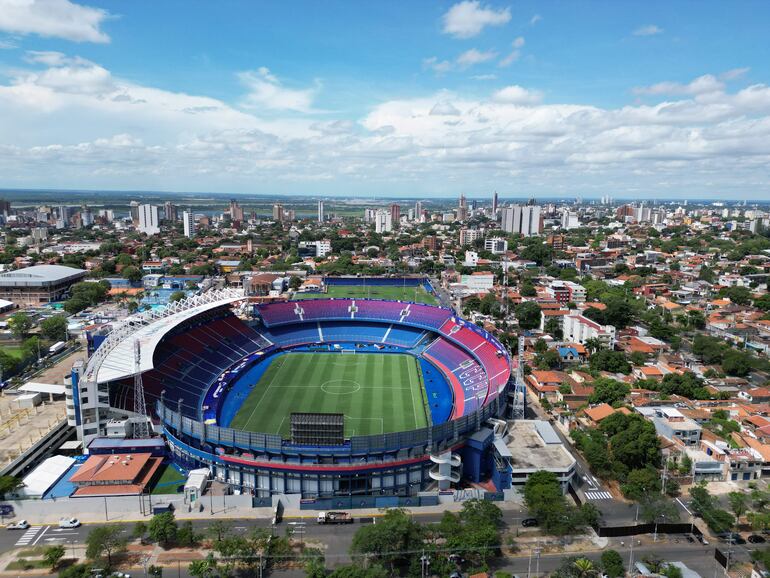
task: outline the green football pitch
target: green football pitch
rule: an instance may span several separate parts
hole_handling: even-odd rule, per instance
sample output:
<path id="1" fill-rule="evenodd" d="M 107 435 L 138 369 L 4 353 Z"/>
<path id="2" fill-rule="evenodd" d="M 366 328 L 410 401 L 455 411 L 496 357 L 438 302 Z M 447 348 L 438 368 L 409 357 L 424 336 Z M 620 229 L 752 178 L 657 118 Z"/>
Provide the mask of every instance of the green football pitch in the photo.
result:
<path id="1" fill-rule="evenodd" d="M 344 285 L 328 285 L 325 293 L 294 293 L 294 299 L 341 298 L 367 298 L 409 301 L 434 305 L 438 304 L 436 298 L 421 286 L 412 286 Z"/>
<path id="2" fill-rule="evenodd" d="M 387 433 L 421 428 L 428 425 L 420 368 L 416 359 L 406 354 L 339 353 L 314 353 L 290 352 L 274 358 L 231 422 L 230 427 L 234 429 L 282 435 L 287 440 L 290 436 L 290 413 L 295 412 L 326 413 L 342 413 L 345 417 L 345 433 L 346 437 Z"/>

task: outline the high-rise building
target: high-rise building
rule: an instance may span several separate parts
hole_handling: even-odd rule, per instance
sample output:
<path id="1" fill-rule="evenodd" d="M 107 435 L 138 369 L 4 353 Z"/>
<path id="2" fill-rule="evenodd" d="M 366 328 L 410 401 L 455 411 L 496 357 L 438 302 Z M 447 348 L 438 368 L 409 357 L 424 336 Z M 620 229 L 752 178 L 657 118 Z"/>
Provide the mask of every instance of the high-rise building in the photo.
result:
<path id="1" fill-rule="evenodd" d="M 534 205 L 512 205 L 502 209 L 502 229 L 507 232 L 522 235 L 526 237 L 541 234 L 543 227 L 543 218 L 540 206 Z"/>
<path id="2" fill-rule="evenodd" d="M 580 227 L 580 223 L 578 213 L 573 211 L 565 210 L 561 216 L 561 227 L 566 230 L 574 229 Z"/>
<path id="3" fill-rule="evenodd" d="M 69 207 L 65 205 L 60 205 L 58 208 L 58 214 L 56 222 L 56 229 L 63 229 L 68 227 L 70 218 Z"/>
<path id="4" fill-rule="evenodd" d="M 192 211 L 184 211 L 182 215 L 184 233 L 185 237 L 189 238 L 193 238 L 195 235 L 196 229 L 194 216 Z"/>
<path id="5" fill-rule="evenodd" d="M 137 201 L 130 201 L 130 217 L 135 226 L 139 221 L 139 209 L 140 203 Z"/>
<path id="6" fill-rule="evenodd" d="M 390 205 L 391 219 L 392 223 L 395 224 L 399 223 L 400 219 L 400 205 L 399 205 L 395 203 Z"/>
<path id="7" fill-rule="evenodd" d="M 235 221 L 240 222 L 244 220 L 244 214 L 243 210 L 235 200 L 231 200 L 229 207 L 229 213 L 231 221 Z"/>
<path id="8" fill-rule="evenodd" d="M 386 233 L 392 231 L 392 224 L 391 215 L 390 211 L 381 209 L 376 211 L 375 216 L 375 231 L 378 233 Z"/>
<path id="9" fill-rule="evenodd" d="M 81 226 L 85 227 L 93 225 L 94 222 L 93 215 L 89 207 L 83 204 L 80 214 Z"/>
<path id="10" fill-rule="evenodd" d="M 324 201 L 319 199 L 318 203 L 317 218 L 317 222 L 320 223 L 324 223 L 325 219 L 324 210 Z"/>
<path id="11" fill-rule="evenodd" d="M 468 211 L 467 202 L 465 196 L 461 193 L 459 201 L 457 212 L 457 220 L 462 221 L 467 220 L 468 216 Z"/>
<path id="12" fill-rule="evenodd" d="M 423 211 L 422 202 L 420 201 L 416 201 L 415 205 L 414 214 L 415 220 L 420 221 L 422 217 Z"/>
<path id="13" fill-rule="evenodd" d="M 157 206 L 146 204 L 138 205 L 138 217 L 139 223 L 138 227 L 139 231 L 148 235 L 154 235 L 160 233 L 159 222 L 159 211 Z"/>
<path id="14" fill-rule="evenodd" d="M 459 233 L 459 242 L 460 246 L 463 246 L 472 244 L 478 239 L 483 238 L 483 231 L 476 229 L 472 229 L 462 228 Z"/>
<path id="15" fill-rule="evenodd" d="M 284 221 L 284 212 L 283 205 L 279 203 L 273 205 L 272 210 L 272 217 L 274 221 L 279 222 Z"/>
<path id="16" fill-rule="evenodd" d="M 492 199 L 492 211 L 493 217 L 496 216 L 498 209 L 498 192 L 494 191 Z"/>
<path id="17" fill-rule="evenodd" d="M 164 211 L 165 219 L 172 222 L 176 222 L 178 219 L 178 210 L 176 206 L 170 201 L 166 201 L 164 204 Z"/>
<path id="18" fill-rule="evenodd" d="M 6 216 L 10 214 L 11 208 L 11 202 L 4 199 L 0 199 L 0 215 L 4 215 Z"/>

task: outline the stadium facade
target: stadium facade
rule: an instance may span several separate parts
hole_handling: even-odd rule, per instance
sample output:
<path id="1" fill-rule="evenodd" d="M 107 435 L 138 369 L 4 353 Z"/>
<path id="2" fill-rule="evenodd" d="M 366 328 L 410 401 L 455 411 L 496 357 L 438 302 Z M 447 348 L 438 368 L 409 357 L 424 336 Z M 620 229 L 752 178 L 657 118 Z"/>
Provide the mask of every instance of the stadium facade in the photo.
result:
<path id="1" fill-rule="evenodd" d="M 118 326 L 101 342 L 85 366 L 74 368 L 72 389 L 69 393 L 71 421 L 84 441 L 104 435 L 108 422 L 132 417 L 134 378 L 140 372 L 146 399 L 157 428 L 165 436 L 174 459 L 186 468 L 209 467 L 218 479 L 264 500 L 281 494 L 297 494 L 308 499 L 331 497 L 415 496 L 426 490 L 447 489 L 465 477 L 474 481 L 492 481 L 500 489 L 510 486 L 510 471 L 495 466 L 488 436 L 478 435 L 504 413 L 511 372 L 510 355 L 495 337 L 443 307 L 381 299 L 335 298 L 253 304 L 237 290 L 222 290 L 186 299 L 159 311 L 143 313 Z M 308 440 L 258 428 L 236 429 L 229 426 L 262 373 L 277 357 L 300 351 L 341 355 L 352 353 L 412 355 L 420 365 L 427 427 L 360 435 L 347 435 L 337 441 L 311 444 Z M 281 383 L 271 384 L 263 395 L 281 395 Z"/>

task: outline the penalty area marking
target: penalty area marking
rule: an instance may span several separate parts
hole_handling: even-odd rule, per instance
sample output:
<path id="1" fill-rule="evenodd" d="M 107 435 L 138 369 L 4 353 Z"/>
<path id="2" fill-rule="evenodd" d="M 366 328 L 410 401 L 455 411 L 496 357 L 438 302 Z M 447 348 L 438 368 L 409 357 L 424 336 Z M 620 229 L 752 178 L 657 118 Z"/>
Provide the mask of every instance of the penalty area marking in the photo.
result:
<path id="1" fill-rule="evenodd" d="M 348 379 L 332 379 L 321 384 L 320 389 L 325 393 L 333 395 L 342 395 L 353 394 L 361 390 L 361 386 L 357 381 Z"/>

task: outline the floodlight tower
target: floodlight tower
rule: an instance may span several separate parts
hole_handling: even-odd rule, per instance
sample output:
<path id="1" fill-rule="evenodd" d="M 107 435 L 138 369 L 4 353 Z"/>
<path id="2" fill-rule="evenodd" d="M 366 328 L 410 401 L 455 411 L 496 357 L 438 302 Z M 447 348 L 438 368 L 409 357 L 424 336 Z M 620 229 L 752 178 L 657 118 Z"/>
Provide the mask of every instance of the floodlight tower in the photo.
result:
<path id="1" fill-rule="evenodd" d="M 147 413 L 143 385 L 142 381 L 140 363 L 140 349 L 139 339 L 134 339 L 134 360 L 135 364 L 134 385 L 134 412 L 140 419 L 134 423 L 134 438 L 150 438 L 149 419 Z"/>
<path id="2" fill-rule="evenodd" d="M 518 355 L 512 406 L 512 419 L 524 419 L 525 415 L 526 385 L 525 387 L 523 366 L 524 364 L 524 343 L 527 332 L 523 332 L 519 334 L 518 347 Z"/>

